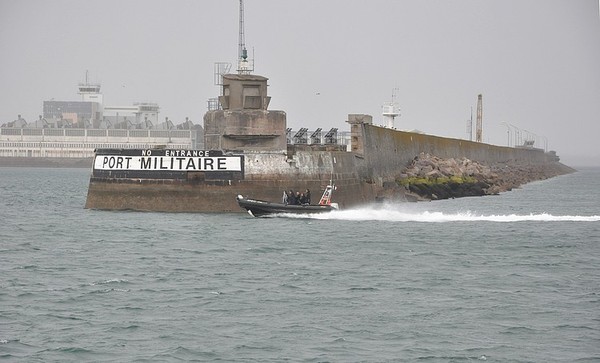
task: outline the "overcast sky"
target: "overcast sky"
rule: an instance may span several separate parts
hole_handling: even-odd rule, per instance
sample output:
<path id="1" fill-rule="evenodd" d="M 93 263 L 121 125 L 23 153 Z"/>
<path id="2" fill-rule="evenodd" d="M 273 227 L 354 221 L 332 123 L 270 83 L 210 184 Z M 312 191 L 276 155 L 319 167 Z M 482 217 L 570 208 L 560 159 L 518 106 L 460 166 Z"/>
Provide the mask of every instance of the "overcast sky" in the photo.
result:
<path id="1" fill-rule="evenodd" d="M 255 61 L 255 73 L 269 78 L 270 109 L 286 110 L 288 126 L 348 130 L 347 113 L 372 114 L 375 124 L 382 124 L 381 105 L 391 100 L 394 88 L 402 115 L 396 119 L 396 128 L 456 138 L 470 138 L 465 128 L 472 109 L 475 113 L 478 93 L 483 94 L 483 141 L 504 146 L 516 133 L 503 122 L 538 136 L 538 146 L 556 150 L 567 165 L 600 164 L 600 25 L 598 0 L 317 0 L 292 1 L 276 0 L 245 0 L 245 43 Z M 207 106 L 207 99 L 218 95 L 219 90 L 213 83 L 213 63 L 237 61 L 239 0 L 114 0 L 92 1 L 70 0 L 0 0 L 0 124 L 11 121 L 19 114 L 31 122 L 42 112 L 43 100 L 78 100 L 77 83 L 83 81 L 88 69 L 91 81 L 102 83 L 105 105 L 118 106 L 141 102 L 157 102 L 161 108 L 160 118 L 168 117 L 178 124 L 187 116 L 200 125 Z"/>

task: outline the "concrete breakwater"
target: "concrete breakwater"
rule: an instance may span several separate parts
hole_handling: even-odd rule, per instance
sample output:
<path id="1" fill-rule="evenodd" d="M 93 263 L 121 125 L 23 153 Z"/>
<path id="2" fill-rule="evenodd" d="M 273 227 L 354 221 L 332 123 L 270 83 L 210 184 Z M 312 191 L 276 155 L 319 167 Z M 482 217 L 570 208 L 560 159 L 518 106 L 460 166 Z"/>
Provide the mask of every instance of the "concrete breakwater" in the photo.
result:
<path id="1" fill-rule="evenodd" d="M 523 165 L 523 172 L 558 163 L 556 157 L 538 149 L 510 148 L 468 141 L 400 131 L 373 125 L 372 116 L 359 114 L 348 115 L 351 135 L 350 151 L 344 145 L 328 144 L 287 144 L 287 124 L 285 111 L 267 110 L 270 100 L 267 94 L 267 78 L 255 75 L 239 74 L 223 75 L 222 93 L 218 100 L 223 109 L 208 111 L 204 117 L 204 150 L 175 150 L 168 147 L 161 150 L 137 150 L 115 149 L 97 150 L 89 185 L 86 208 L 102 209 L 183 212 L 242 212 L 236 201 L 237 194 L 268 201 L 280 201 L 284 190 L 310 190 L 315 197 L 332 181 L 337 185 L 332 199 L 344 209 L 385 199 L 406 200 L 407 188 L 397 181 L 417 155 L 425 153 L 441 158 L 466 158 L 484 164 Z"/>
<path id="2" fill-rule="evenodd" d="M 494 194 L 534 180 L 543 179 L 573 171 L 542 151 L 534 149 L 516 149 L 420 134 L 408 133 L 380 127 L 364 122 L 364 115 L 349 116 L 352 129 L 352 152 L 333 146 L 288 145 L 286 152 L 243 152 L 243 175 L 214 177 L 202 172 L 188 172 L 171 179 L 149 178 L 133 178 L 91 175 L 86 207 L 100 209 L 124 209 L 181 212 L 244 212 L 234 201 L 237 194 L 270 201 L 279 201 L 284 190 L 300 190 L 309 189 L 317 196 L 332 179 L 337 187 L 333 199 L 344 208 L 385 200 L 440 199 L 446 197 Z M 448 178 L 459 175 L 469 177 L 479 187 L 480 193 L 473 194 L 466 189 L 463 193 L 445 195 L 436 188 L 415 187 L 415 180 L 404 185 L 402 180 L 411 177 Z M 451 158 L 443 158 L 426 153 L 433 150 Z M 468 159 L 466 155 L 478 157 L 479 161 Z M 458 169 L 452 169 L 447 163 L 454 164 Z M 412 137 L 413 144 L 407 144 Z"/>
<path id="3" fill-rule="evenodd" d="M 382 176 L 395 178 L 400 170 L 402 170 L 410 164 L 414 158 L 423 153 L 433 155 L 441 159 L 460 158 L 467 158 L 474 161 L 490 165 L 498 163 L 520 164 L 525 165 L 546 164 L 557 159 L 551 154 L 545 153 L 543 149 L 529 148 L 517 148 L 500 146 L 464 140 L 409 132 L 397 131 L 365 124 L 361 131 L 357 131 L 356 135 L 364 138 L 364 152 L 369 159 L 369 163 L 373 169 L 373 172 Z"/>

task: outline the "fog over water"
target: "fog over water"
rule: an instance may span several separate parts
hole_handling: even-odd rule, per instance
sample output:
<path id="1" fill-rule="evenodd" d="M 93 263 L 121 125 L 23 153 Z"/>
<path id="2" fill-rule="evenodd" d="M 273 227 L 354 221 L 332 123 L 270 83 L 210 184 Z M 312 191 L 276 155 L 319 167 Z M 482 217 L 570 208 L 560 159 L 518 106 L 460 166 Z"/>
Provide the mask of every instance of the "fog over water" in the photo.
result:
<path id="1" fill-rule="evenodd" d="M 517 135 L 534 135 L 538 147 L 556 150 L 567 165 L 600 165 L 600 149 L 596 140 L 600 129 L 600 24 L 597 0 L 471 0 L 449 1 L 420 0 L 326 1 L 308 0 L 300 2 L 268 0 L 246 0 L 245 5 L 245 43 L 255 62 L 255 73 L 269 77 L 271 109 L 286 110 L 289 127 L 350 129 L 345 122 L 349 113 L 373 114 L 374 122 L 382 125 L 381 106 L 395 95 L 402 112 L 395 127 L 455 138 L 467 138 L 466 121 L 475 111 L 478 93 L 483 95 L 483 141 L 495 144 L 513 143 Z M 213 82 L 213 63 L 222 61 L 236 63 L 238 47 L 238 0 L 128 1 L 107 0 L 100 3 L 65 0 L 0 0 L 0 101 L 0 124 L 14 120 L 19 113 L 29 122 L 41 115 L 43 100 L 77 100 L 76 87 L 89 69 L 90 80 L 101 83 L 106 105 L 129 105 L 135 102 L 157 102 L 161 108 L 160 118 L 168 117 L 179 124 L 187 117 L 200 124 L 209 99 L 220 92 Z"/>

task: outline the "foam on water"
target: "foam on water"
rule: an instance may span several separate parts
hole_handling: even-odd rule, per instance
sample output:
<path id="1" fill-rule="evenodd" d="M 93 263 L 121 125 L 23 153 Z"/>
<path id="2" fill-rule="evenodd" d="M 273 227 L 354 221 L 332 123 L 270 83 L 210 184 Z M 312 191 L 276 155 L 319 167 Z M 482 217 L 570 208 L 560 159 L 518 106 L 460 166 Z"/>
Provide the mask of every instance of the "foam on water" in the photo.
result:
<path id="1" fill-rule="evenodd" d="M 390 208 L 379 209 L 369 208 L 359 208 L 346 210 L 334 211 L 330 213 L 301 215 L 287 214 L 282 214 L 278 216 L 289 218 L 307 218 L 325 220 L 373 221 L 406 222 L 423 222 L 427 223 L 460 222 L 527 222 L 531 221 L 536 222 L 596 222 L 600 221 L 600 215 L 585 216 L 575 215 L 554 215 L 546 213 L 514 214 L 505 214 L 497 215 L 493 214 L 485 215 L 469 211 L 452 213 L 436 211 L 407 211 Z"/>

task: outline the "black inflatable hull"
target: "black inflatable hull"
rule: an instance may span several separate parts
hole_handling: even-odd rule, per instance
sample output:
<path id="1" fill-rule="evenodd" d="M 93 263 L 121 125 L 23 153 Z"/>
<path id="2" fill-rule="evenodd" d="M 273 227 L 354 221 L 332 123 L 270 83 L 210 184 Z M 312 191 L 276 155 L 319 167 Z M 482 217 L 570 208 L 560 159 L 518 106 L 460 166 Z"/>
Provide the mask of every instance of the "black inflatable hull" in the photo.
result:
<path id="1" fill-rule="evenodd" d="M 237 201 L 240 207 L 245 209 L 251 214 L 256 217 L 275 214 L 291 213 L 294 214 L 302 214 L 323 213 L 330 212 L 336 209 L 333 205 L 289 205 L 245 198 L 238 196 Z"/>

